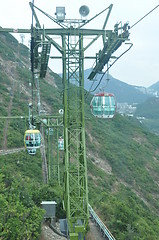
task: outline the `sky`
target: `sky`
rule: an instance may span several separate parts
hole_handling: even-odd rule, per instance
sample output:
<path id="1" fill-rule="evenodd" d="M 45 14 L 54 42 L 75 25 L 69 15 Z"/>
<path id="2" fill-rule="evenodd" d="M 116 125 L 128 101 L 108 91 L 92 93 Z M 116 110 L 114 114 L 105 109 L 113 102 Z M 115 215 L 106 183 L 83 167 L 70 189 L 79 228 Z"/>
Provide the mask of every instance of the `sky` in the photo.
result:
<path id="1" fill-rule="evenodd" d="M 159 81 L 159 7 L 158 7 L 135 26 L 130 29 L 130 42 L 133 43 L 133 48 L 125 54 L 111 67 L 109 72 L 113 77 L 131 85 L 148 87 Z M 108 22 L 106 30 L 113 30 L 116 23 L 122 21 L 122 23 L 129 22 L 130 27 L 159 4 L 159 0 L 108 0 L 77 0 L 34 0 L 35 5 L 50 15 L 55 17 L 56 7 L 61 6 L 65 6 L 66 16 L 67 19 L 80 19 L 79 8 L 83 5 L 87 5 L 90 11 L 87 20 L 88 20 L 113 3 L 113 7 Z M 0 14 L 0 26 L 4 28 L 17 28 L 30 29 L 32 20 L 32 15 L 28 0 L 6 0 L 1 3 Z M 86 24 L 85 28 L 102 29 L 103 24 L 106 16 L 106 12 L 91 22 L 88 26 Z M 58 27 L 52 21 L 40 14 L 39 13 L 38 17 L 42 26 L 46 28 L 51 28 Z M 102 42 L 97 41 L 88 54 L 92 53 L 93 57 L 99 50 L 103 48 Z M 50 66 L 54 72 L 61 73 L 61 65 L 53 60 L 54 62 L 49 61 L 49 68 Z M 85 63 L 85 69 L 92 67 L 94 61 L 88 60 Z M 24 44 L 28 45 L 30 39 L 30 35 L 25 35 Z M 21 43 L 22 39 L 19 33 L 14 35 Z"/>

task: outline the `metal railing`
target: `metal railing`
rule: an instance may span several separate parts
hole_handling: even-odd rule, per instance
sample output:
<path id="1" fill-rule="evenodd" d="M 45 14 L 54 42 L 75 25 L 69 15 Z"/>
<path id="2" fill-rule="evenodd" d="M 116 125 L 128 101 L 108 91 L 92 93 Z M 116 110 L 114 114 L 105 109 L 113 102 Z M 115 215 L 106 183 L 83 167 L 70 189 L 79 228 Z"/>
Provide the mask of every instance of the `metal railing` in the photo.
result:
<path id="1" fill-rule="evenodd" d="M 102 232 L 103 232 L 104 236 L 105 237 L 109 240 L 116 240 L 114 237 L 102 221 L 99 217 L 95 212 L 91 206 L 90 205 L 89 203 L 88 206 L 90 215 L 99 227 Z"/>

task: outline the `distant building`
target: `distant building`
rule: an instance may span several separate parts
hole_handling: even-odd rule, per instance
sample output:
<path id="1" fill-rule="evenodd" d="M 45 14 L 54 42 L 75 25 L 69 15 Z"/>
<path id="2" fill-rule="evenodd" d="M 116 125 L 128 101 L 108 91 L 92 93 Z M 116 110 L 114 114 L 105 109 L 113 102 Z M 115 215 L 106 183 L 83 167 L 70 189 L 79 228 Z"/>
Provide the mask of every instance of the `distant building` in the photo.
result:
<path id="1" fill-rule="evenodd" d="M 152 96 L 159 97 L 159 92 L 158 91 L 151 88 L 147 88 L 139 86 L 135 86 L 136 89 L 145 94 L 151 95 Z"/>
<path id="2" fill-rule="evenodd" d="M 117 108 L 117 112 L 122 115 L 129 116 L 133 117 L 134 113 L 136 110 L 136 104 L 121 103 L 118 103 Z"/>

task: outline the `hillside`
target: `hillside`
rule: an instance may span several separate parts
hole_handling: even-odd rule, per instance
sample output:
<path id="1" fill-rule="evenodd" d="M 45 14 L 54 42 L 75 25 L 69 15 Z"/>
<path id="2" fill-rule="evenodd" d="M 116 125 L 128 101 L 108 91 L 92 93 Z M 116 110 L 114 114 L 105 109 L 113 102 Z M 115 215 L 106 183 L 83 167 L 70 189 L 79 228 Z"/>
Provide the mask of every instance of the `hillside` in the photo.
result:
<path id="1" fill-rule="evenodd" d="M 101 91 L 105 91 L 107 92 L 114 93 L 115 96 L 118 103 L 126 103 L 131 104 L 138 103 L 142 103 L 148 99 L 151 98 L 151 95 L 144 93 L 139 89 L 142 87 L 133 86 L 123 82 L 120 80 L 115 78 L 109 74 L 109 80 L 107 80 L 107 75 L 104 76 L 101 82 L 98 87 L 98 82 L 102 76 L 103 75 L 98 74 L 94 81 L 88 79 L 89 74 L 90 76 L 91 70 L 92 69 L 86 69 L 84 72 L 85 83 L 84 84 L 85 89 L 91 93 L 91 94 L 98 93 Z M 61 77 L 61 74 L 58 75 Z"/>
<path id="2" fill-rule="evenodd" d="M 88 94 L 86 100 L 85 110 L 86 118 L 86 137 L 88 169 L 89 201 L 90 203 L 116 238 L 122 240 L 128 239 L 141 240 L 158 239 L 159 231 L 159 138 L 148 131 L 136 120 L 124 117 L 117 114 L 114 119 L 107 121 L 95 118 L 91 115 L 89 106 L 92 96 Z M 22 227 L 28 226 L 29 232 L 35 234 L 22 237 L 21 235 L 18 239 L 38 239 L 37 237 L 40 232 L 42 213 L 39 209 L 41 200 L 45 199 L 50 200 L 55 199 L 58 203 L 58 217 L 64 216 L 61 209 L 60 200 L 62 193 L 61 188 L 51 181 L 47 186 L 43 185 L 41 173 L 41 159 L 40 152 L 35 156 L 28 156 L 27 151 L 16 154 L 11 154 L 10 157 L 6 156 L 0 156 L 0 165 L 1 169 L 0 180 L 0 216 L 3 221 L 0 225 L 0 238 L 5 239 L 11 239 L 11 233 L 16 231 L 20 227 L 21 231 L 26 232 Z M 29 85 L 31 79 L 31 75 L 29 69 L 29 56 L 28 49 L 24 46 L 20 44 L 10 35 L 0 33 L 0 99 L 1 103 L 0 116 L 16 116 L 28 116 L 28 104 L 31 100 L 31 91 Z M 41 98 L 42 103 L 47 113 L 57 114 L 58 110 L 62 108 L 62 85 L 60 77 L 49 70 L 45 79 L 40 82 Z M 27 122 L 25 119 L 8 119 L 0 118 L 0 143 L 1 149 L 6 149 L 23 147 L 23 137 Z M 15 226 L 11 220 L 13 216 L 16 217 Z M 9 211 L 9 215 L 7 215 L 6 206 Z M 35 226 L 32 222 L 36 219 Z M 9 234 L 6 229 L 11 229 Z M 27 213 L 27 206 L 29 209 Z"/>
<path id="3" fill-rule="evenodd" d="M 143 93 L 137 89 L 136 90 L 135 86 L 130 85 L 123 82 L 118 79 L 113 78 L 110 74 L 109 77 L 109 81 L 106 80 L 106 75 L 105 75 L 97 89 L 94 91 L 98 82 L 101 76 L 99 74 L 98 76 L 92 87 L 92 81 L 88 80 L 87 78 L 89 75 L 91 71 L 91 69 L 87 69 L 86 71 L 85 69 L 85 88 L 88 92 L 89 91 L 91 87 L 91 93 L 96 93 L 102 90 L 99 89 L 103 89 L 103 86 L 106 92 L 111 92 L 115 94 L 118 103 L 123 103 L 127 102 L 128 104 L 137 103 L 141 103 L 143 102 L 151 96 L 148 95 Z"/>
<path id="4" fill-rule="evenodd" d="M 154 133 L 159 134 L 159 106 L 158 108 L 159 103 L 159 99 L 158 97 L 154 97 L 149 99 L 148 100 L 141 104 L 137 105 L 136 111 L 135 113 L 135 117 L 141 117 L 145 119 L 142 119 L 142 124 L 147 127 L 150 131 Z"/>
<path id="5" fill-rule="evenodd" d="M 158 82 L 150 86 L 149 89 L 152 89 L 159 92 L 159 80 Z"/>

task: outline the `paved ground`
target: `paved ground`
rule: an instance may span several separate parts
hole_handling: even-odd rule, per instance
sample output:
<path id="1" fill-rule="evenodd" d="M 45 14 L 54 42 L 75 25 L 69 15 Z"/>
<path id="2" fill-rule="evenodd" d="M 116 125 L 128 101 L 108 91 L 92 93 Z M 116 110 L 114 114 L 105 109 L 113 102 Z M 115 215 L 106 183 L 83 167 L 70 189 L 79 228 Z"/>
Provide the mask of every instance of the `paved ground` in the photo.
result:
<path id="1" fill-rule="evenodd" d="M 52 230 L 50 228 L 45 222 L 42 227 L 42 233 L 40 239 L 41 240 L 66 240 L 66 238 L 58 235 Z M 90 231 L 87 233 L 86 240 L 102 240 L 106 239 L 102 236 L 102 234 L 97 227 L 91 220 L 89 224 L 90 227 Z M 58 229 L 59 227 L 57 223 L 57 225 L 57 229 L 60 230 Z"/>
<path id="2" fill-rule="evenodd" d="M 50 228 L 45 222 L 42 227 L 42 233 L 40 237 L 40 240 L 66 240 L 66 238 L 58 235 L 59 234 L 57 234 L 51 229 Z"/>

